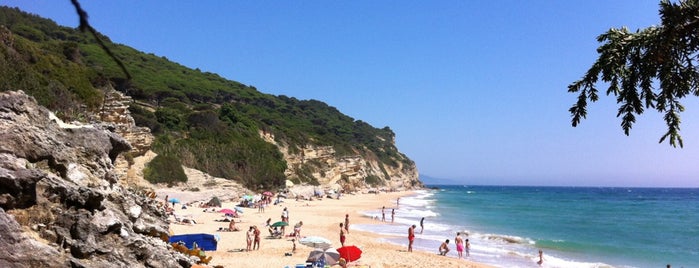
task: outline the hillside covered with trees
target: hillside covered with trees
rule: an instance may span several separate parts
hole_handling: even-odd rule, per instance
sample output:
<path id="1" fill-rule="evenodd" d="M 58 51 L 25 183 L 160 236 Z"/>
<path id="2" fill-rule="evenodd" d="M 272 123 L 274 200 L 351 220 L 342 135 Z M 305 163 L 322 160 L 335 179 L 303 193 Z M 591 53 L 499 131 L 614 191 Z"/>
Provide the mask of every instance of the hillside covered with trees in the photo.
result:
<path id="1" fill-rule="evenodd" d="M 332 146 L 339 155 L 360 155 L 375 159 L 387 166 L 413 165 L 412 161 L 398 151 L 394 144 L 394 133 L 389 127 L 377 128 L 343 114 L 335 108 L 317 100 L 301 100 L 287 96 L 276 96 L 259 92 L 256 88 L 223 78 L 216 74 L 188 68 L 157 55 L 142 52 L 125 45 L 112 43 L 106 35 L 99 37 L 123 63 L 131 76 L 128 80 L 125 74 L 95 41 L 93 37 L 76 29 L 60 26 L 53 21 L 23 12 L 17 8 L 0 7 L 0 91 L 21 90 L 33 96 L 42 105 L 53 111 L 64 120 L 84 120 L 100 109 L 104 98 L 103 88 L 108 84 L 136 100 L 130 109 L 137 125 L 149 127 L 156 138 L 152 149 L 167 160 L 161 169 L 168 169 L 168 165 L 181 164 L 202 170 L 212 175 L 235 180 L 252 189 L 261 188 L 268 189 L 284 185 L 286 164 L 279 149 L 261 138 L 259 131 L 273 134 L 277 142 L 288 145 L 289 151 L 300 150 L 304 145 Z M 317 183 L 311 176 L 304 175 L 301 167 L 295 182 Z"/>

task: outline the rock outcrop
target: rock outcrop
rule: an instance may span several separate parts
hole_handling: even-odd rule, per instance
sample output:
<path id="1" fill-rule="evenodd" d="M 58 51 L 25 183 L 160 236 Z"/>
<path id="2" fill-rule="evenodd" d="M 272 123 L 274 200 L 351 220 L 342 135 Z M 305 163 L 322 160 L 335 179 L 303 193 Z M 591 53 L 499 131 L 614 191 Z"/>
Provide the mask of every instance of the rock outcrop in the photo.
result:
<path id="1" fill-rule="evenodd" d="M 164 211 L 156 201 L 122 188 L 113 172 L 113 163 L 119 154 L 131 149 L 129 143 L 114 132 L 115 128 L 111 125 L 99 125 L 87 126 L 59 124 L 57 119 L 50 119 L 50 111 L 37 105 L 34 99 L 20 91 L 0 93 L 0 235 L 0 267 L 189 267 L 190 263 L 183 255 L 170 251 L 163 240 L 168 234 L 168 222 Z"/>
<path id="2" fill-rule="evenodd" d="M 375 187 L 397 190 L 412 189 L 424 186 L 418 179 L 418 171 L 416 165 L 406 157 L 401 155 L 398 160 L 393 158 L 395 165 L 387 165 L 370 154 L 358 154 L 347 156 L 338 156 L 333 146 L 321 146 L 307 145 L 296 153 L 291 153 L 286 144 L 276 142 L 273 135 L 269 133 L 260 132 L 261 137 L 266 141 L 277 146 L 282 153 L 287 164 L 285 175 L 293 181 L 304 181 L 300 176 L 309 176 L 316 180 L 320 185 L 330 188 L 342 188 L 346 190 L 354 190 Z"/>

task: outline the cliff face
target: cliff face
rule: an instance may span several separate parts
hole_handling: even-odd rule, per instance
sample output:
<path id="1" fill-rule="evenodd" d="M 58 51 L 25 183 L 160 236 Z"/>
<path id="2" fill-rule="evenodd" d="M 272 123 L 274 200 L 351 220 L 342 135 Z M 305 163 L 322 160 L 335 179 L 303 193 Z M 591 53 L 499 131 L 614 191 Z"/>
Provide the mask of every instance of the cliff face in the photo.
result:
<path id="1" fill-rule="evenodd" d="M 158 202 L 124 189 L 117 182 L 118 178 L 113 171 L 113 163 L 119 154 L 131 149 L 130 144 L 114 132 L 114 127 L 110 125 L 69 125 L 51 117 L 48 110 L 37 105 L 36 101 L 22 92 L 0 92 L 0 215 L 0 267 L 190 267 L 187 259 L 178 253 L 173 253 L 160 238 L 168 236 L 168 223 L 164 210 L 158 207 Z"/>
<path id="2" fill-rule="evenodd" d="M 338 156 L 333 146 L 324 146 L 306 145 L 297 153 L 293 153 L 286 144 L 277 142 L 272 134 L 260 132 L 261 137 L 266 141 L 276 145 L 282 153 L 287 164 L 285 175 L 293 182 L 302 182 L 306 179 L 316 180 L 321 185 L 342 188 L 346 190 L 353 190 L 374 187 L 393 189 L 412 189 L 424 186 L 418 179 L 418 170 L 414 163 L 406 165 L 404 159 L 395 159 L 398 166 L 390 166 L 383 163 L 371 155 L 363 156 L 359 154 L 348 156 Z"/>

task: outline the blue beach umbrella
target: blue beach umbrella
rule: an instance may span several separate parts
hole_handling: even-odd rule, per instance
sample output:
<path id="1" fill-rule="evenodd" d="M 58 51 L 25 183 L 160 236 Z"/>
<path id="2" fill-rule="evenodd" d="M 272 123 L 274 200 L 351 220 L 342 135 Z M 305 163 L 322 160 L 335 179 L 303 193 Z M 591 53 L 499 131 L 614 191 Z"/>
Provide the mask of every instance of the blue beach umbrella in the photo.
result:
<path id="1" fill-rule="evenodd" d="M 175 198 L 170 198 L 168 201 L 171 203 L 180 203 L 179 199 Z"/>
<path id="2" fill-rule="evenodd" d="M 234 207 L 235 211 L 237 211 L 239 213 L 243 213 L 243 209 L 239 207 Z"/>

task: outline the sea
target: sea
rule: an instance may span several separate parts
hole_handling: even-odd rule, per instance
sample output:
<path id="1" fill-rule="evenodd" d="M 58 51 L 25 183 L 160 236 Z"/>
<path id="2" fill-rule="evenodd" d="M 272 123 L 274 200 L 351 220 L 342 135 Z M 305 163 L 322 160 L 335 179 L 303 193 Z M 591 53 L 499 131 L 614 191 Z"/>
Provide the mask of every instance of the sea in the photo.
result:
<path id="1" fill-rule="evenodd" d="M 397 202 L 386 207 L 387 224 L 380 222 L 381 208 L 361 212 L 364 216 L 377 220 L 376 224 L 353 225 L 352 229 L 356 229 L 381 234 L 387 237 L 384 242 L 407 246 L 407 233 L 410 225 L 417 225 L 414 250 L 434 252 L 436 258 L 438 246 L 445 240 L 451 239 L 449 257 L 456 258 L 454 238 L 459 231 L 471 244 L 469 260 L 499 267 L 558 267 L 573 268 L 614 267 L 625 268 L 666 267 L 669 263 L 673 268 L 684 267 L 699 267 L 699 188 L 547 187 L 439 185 L 427 190 L 419 190 L 413 195 L 400 198 Z M 390 209 L 397 211 L 394 222 L 390 223 Z M 543 251 L 543 264 L 539 266 L 539 250 Z M 419 222 L 424 216 L 424 227 L 422 234 Z"/>

